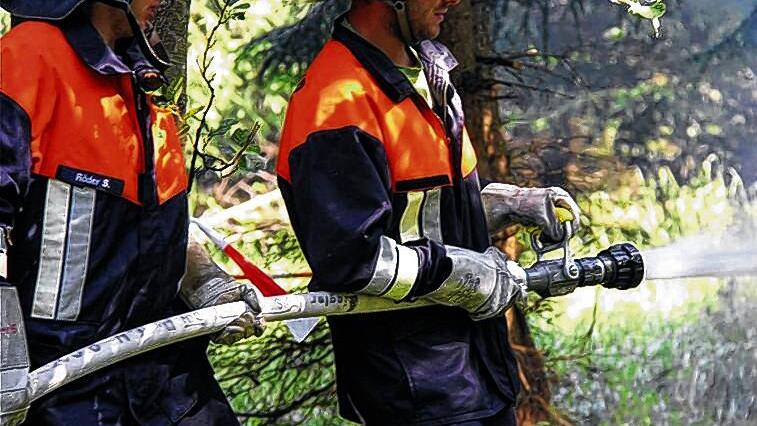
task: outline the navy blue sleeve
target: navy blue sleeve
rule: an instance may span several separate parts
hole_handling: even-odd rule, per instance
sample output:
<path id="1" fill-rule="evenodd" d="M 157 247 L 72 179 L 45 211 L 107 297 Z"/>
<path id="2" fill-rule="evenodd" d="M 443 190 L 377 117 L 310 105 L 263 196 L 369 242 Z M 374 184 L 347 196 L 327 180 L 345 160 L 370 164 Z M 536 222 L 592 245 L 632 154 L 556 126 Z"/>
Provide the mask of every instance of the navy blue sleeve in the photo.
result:
<path id="1" fill-rule="evenodd" d="M 386 245 L 393 213 L 390 175 L 385 151 L 380 141 L 354 126 L 339 129 L 317 132 L 310 135 L 305 143 L 293 149 L 289 156 L 290 182 L 279 176 L 279 183 L 296 234 L 314 274 L 310 289 L 343 292 L 360 292 L 375 276 L 381 243 Z M 418 255 L 414 288 L 404 299 L 411 298 L 435 289 L 449 275 L 449 260 L 442 244 L 427 238 L 399 248 L 405 251 L 414 250 Z M 391 245 L 402 246 L 393 239 Z"/>
<path id="2" fill-rule="evenodd" d="M 14 101 L 0 91 L 0 225 L 12 226 L 14 217 L 27 191 L 30 178 L 31 160 L 30 151 L 31 127 L 29 118 L 25 111 Z"/>

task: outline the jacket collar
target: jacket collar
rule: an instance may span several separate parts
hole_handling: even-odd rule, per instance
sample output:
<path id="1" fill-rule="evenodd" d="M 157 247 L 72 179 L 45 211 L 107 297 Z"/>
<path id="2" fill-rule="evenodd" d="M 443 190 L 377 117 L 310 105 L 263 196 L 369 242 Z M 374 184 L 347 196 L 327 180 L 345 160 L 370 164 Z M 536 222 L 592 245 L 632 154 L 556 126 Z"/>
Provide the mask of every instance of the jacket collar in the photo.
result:
<path id="1" fill-rule="evenodd" d="M 355 33 L 344 27 L 341 23 L 342 17 L 335 23 L 332 38 L 346 46 L 350 51 L 358 60 L 376 79 L 379 85 L 382 89 L 393 102 L 397 103 L 412 95 L 415 91 L 411 83 L 390 59 L 379 49 Z"/>
<path id="2" fill-rule="evenodd" d="M 379 85 L 388 97 L 396 103 L 401 101 L 415 93 L 415 89 L 412 84 L 391 60 L 379 49 L 352 31 L 344 27 L 341 23 L 345 17 L 344 15 L 335 22 L 332 38 L 346 46 L 358 60 L 376 79 Z M 445 80 L 449 81 L 449 73 L 458 63 L 450 51 L 442 43 L 428 40 L 420 43 L 417 47 L 424 71 L 436 75 L 442 74 Z"/>
<path id="3" fill-rule="evenodd" d="M 450 50 L 446 46 L 439 42 L 431 40 L 425 40 L 420 43 L 418 47 L 419 54 L 423 63 L 424 68 L 432 66 L 438 67 L 447 72 L 448 73 L 458 65 L 458 62 Z"/>
<path id="4" fill-rule="evenodd" d="M 64 25 L 62 29 L 65 36 L 69 43 L 81 59 L 92 69 L 96 72 L 103 75 L 110 75 L 131 73 L 131 69 L 125 64 L 105 42 L 95 28 L 88 22 L 79 22 Z"/>

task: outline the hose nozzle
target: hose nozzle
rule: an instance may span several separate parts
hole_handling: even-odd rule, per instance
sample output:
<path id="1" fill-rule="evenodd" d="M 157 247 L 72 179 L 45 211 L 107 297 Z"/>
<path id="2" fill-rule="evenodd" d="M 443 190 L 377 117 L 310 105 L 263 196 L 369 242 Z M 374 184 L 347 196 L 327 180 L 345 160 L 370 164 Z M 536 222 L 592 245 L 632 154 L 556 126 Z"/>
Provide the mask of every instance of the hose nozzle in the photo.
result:
<path id="1" fill-rule="evenodd" d="M 601 285 L 606 288 L 613 288 L 623 290 L 637 287 L 644 278 L 644 264 L 640 251 L 629 242 L 612 246 L 602 251 L 595 257 L 588 257 L 575 260 L 575 264 L 578 270 L 577 274 L 566 274 L 564 260 L 560 259 L 536 262 L 532 267 L 526 269 L 528 288 L 543 297 L 548 297 L 564 295 L 572 292 L 578 287 Z"/>

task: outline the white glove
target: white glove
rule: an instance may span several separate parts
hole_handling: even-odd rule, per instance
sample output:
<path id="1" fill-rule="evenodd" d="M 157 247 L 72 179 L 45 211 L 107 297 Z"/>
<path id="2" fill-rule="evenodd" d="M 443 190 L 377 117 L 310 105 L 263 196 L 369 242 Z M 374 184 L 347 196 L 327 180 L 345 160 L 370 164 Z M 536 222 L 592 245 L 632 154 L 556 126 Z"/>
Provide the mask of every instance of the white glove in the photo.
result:
<path id="1" fill-rule="evenodd" d="M 580 210 L 573 198 L 564 190 L 558 187 L 536 188 L 524 188 L 507 184 L 491 183 L 482 190 L 481 194 L 490 234 L 496 232 L 504 226 L 511 223 L 518 223 L 538 226 L 549 240 L 556 242 L 563 240 L 563 227 L 555 211 L 556 207 L 567 208 L 572 214 L 573 218 L 572 222 L 574 233 L 578 228 L 579 224 Z"/>
<path id="2" fill-rule="evenodd" d="M 494 247 L 490 247 L 483 253 L 446 245 L 447 255 L 452 261 L 452 271 L 446 280 L 435 290 L 423 296 L 435 303 L 450 306 L 458 306 L 468 311 L 472 319 L 481 320 L 494 317 L 500 314 L 518 298 L 526 298 L 526 273 L 517 263 L 507 260 L 503 253 Z"/>
<path id="3" fill-rule="evenodd" d="M 260 336 L 263 331 L 263 325 L 255 316 L 261 312 L 256 294 L 252 287 L 240 283 L 219 268 L 211 259 L 200 243 L 190 239 L 187 251 L 187 267 L 181 282 L 181 296 L 193 310 L 225 303 L 243 300 L 247 303 L 247 311 L 227 326 L 220 332 L 213 336 L 212 340 L 216 343 L 225 344 L 232 344 L 240 340 L 253 336 Z"/>

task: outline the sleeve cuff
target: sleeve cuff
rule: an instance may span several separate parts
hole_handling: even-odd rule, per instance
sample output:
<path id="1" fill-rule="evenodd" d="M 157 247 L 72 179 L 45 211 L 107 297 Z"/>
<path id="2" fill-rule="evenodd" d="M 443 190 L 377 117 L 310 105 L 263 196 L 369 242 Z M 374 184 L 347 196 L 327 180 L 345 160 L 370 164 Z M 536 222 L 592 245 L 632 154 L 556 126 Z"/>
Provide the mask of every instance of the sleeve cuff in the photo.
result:
<path id="1" fill-rule="evenodd" d="M 357 293 L 388 298 L 397 301 L 405 299 L 411 292 L 417 280 L 419 267 L 419 255 L 415 249 L 398 244 L 392 239 L 385 236 L 381 236 L 378 254 L 372 276 L 367 285 Z"/>

